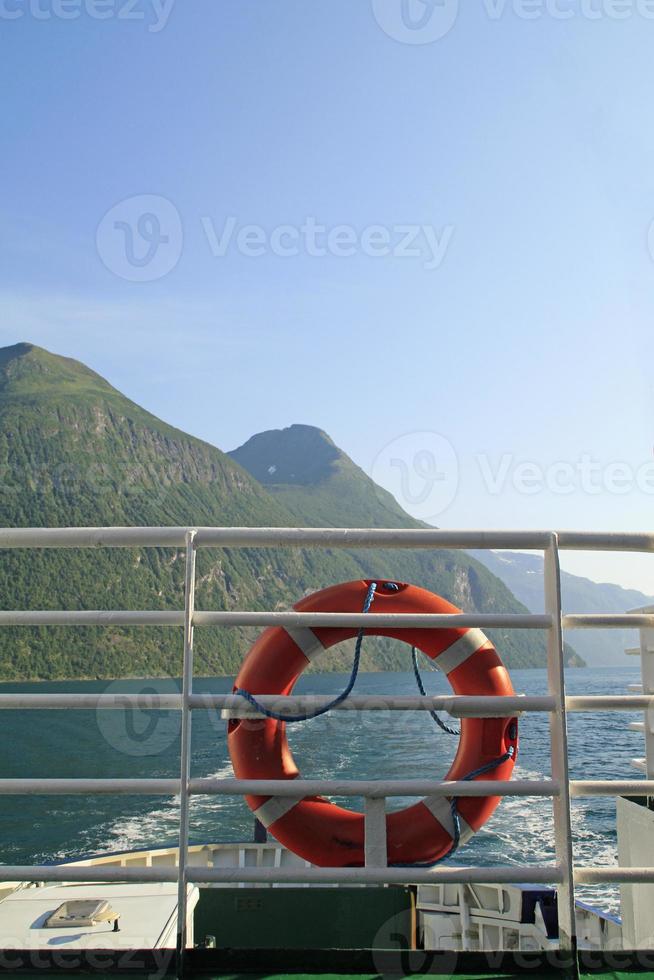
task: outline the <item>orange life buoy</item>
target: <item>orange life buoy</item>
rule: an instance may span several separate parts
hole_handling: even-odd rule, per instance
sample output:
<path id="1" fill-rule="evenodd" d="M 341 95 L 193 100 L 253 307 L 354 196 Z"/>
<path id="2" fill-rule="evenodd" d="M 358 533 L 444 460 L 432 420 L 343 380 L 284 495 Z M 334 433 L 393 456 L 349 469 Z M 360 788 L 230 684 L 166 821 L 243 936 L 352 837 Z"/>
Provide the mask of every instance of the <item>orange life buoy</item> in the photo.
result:
<path id="1" fill-rule="evenodd" d="M 457 613 L 461 611 L 441 597 L 413 585 L 378 581 L 366 635 L 390 637 L 411 644 L 432 659 L 446 673 L 455 695 L 514 695 L 509 676 L 492 644 L 480 630 L 472 628 L 414 629 L 381 629 L 374 626 L 375 613 Z M 331 867 L 364 865 L 364 816 L 319 797 L 303 798 L 247 796 L 247 803 L 258 819 L 287 848 L 315 865 Z M 273 627 L 265 630 L 250 649 L 233 687 L 256 694 L 289 695 L 305 668 L 329 647 L 357 635 L 358 630 L 344 628 L 288 629 Z M 434 796 L 387 816 L 387 855 L 389 864 L 433 863 L 453 849 L 454 820 L 449 799 Z M 228 747 L 237 779 L 295 779 L 299 774 L 286 739 L 285 723 L 271 719 L 230 719 L 228 727 Z M 445 779 L 461 779 L 512 751 L 512 756 L 483 775 L 483 779 L 509 780 L 514 767 L 518 741 L 516 718 L 463 718 L 458 751 Z M 294 608 L 303 612 L 360 612 L 371 582 L 360 580 L 333 586 L 302 599 Z M 460 843 L 465 843 L 491 815 L 500 801 L 498 797 L 459 798 Z"/>

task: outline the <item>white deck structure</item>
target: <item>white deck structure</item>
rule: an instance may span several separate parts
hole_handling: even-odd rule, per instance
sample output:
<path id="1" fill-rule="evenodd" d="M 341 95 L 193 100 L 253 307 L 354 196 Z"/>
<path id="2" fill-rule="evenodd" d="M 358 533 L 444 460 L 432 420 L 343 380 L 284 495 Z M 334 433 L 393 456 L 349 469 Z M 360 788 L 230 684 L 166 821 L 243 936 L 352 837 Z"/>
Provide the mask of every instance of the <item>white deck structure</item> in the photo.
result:
<path id="1" fill-rule="evenodd" d="M 175 883 L 155 883 L 132 885 L 124 883 L 20 888 L 4 899 L 1 908 L 2 947 L 6 949 L 31 950 L 92 950 L 175 949 L 177 932 L 177 889 Z M 81 899 L 107 901 L 118 916 L 118 930 L 109 922 L 88 925 L 48 928 L 45 921 L 61 904 Z M 186 926 L 190 944 L 193 937 L 193 913 L 199 897 L 197 886 L 188 886 L 186 908 L 187 921 Z"/>

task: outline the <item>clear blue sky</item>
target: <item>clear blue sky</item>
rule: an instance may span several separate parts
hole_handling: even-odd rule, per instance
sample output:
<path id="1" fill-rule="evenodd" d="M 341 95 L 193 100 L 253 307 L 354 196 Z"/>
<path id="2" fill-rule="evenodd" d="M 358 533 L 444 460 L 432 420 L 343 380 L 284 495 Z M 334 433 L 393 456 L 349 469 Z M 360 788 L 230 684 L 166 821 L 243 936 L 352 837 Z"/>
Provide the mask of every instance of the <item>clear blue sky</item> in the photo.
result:
<path id="1" fill-rule="evenodd" d="M 0 343 L 28 340 L 85 361 L 154 413 L 228 450 L 258 431 L 301 421 L 321 426 L 366 470 L 396 490 L 390 457 L 415 468 L 423 432 L 440 434 L 452 446 L 460 467 L 455 488 L 433 520 L 441 526 L 651 528 L 654 496 L 627 479 L 625 493 L 606 488 L 608 466 L 625 462 L 632 474 L 654 459 L 653 349 L 654 266 L 647 232 L 654 216 L 654 136 L 652 117 L 654 26 L 635 1 L 621 0 L 628 17 L 616 20 L 611 0 L 558 0 L 573 16 L 526 19 L 514 3 L 489 0 L 465 4 L 448 34 L 427 43 L 403 43 L 398 0 L 176 0 L 168 12 L 145 0 L 126 13 L 125 0 L 105 0 L 105 20 L 83 0 L 64 0 L 65 20 L 55 0 L 1 0 L 0 33 L 2 225 L 0 229 Z M 566 557 L 566 568 L 654 592 L 654 559 Z M 526 494 L 519 465 L 534 461 L 552 481 L 585 456 L 601 466 L 599 493 L 580 487 L 576 469 L 569 494 L 541 488 Z M 306 218 L 331 230 L 343 224 L 350 254 L 307 255 Z M 444 250 L 437 262 L 422 235 L 417 256 L 365 254 L 398 244 L 399 226 L 427 226 Z M 421 0 L 409 0 L 410 40 L 426 40 L 414 26 L 429 9 Z M 223 256 L 213 253 L 228 217 L 236 228 Z M 244 225 L 257 225 L 254 246 L 234 244 Z M 491 493 L 487 478 L 504 460 L 507 479 Z M 279 255 L 268 236 L 283 225 L 281 245 L 299 254 Z"/>

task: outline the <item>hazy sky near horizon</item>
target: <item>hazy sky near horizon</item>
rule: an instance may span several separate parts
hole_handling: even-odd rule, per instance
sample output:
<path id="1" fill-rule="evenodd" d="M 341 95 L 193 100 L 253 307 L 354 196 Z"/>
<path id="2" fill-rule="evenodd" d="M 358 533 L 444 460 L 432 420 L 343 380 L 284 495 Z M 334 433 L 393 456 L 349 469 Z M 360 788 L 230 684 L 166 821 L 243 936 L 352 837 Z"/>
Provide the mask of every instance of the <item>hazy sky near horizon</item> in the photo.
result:
<path id="1" fill-rule="evenodd" d="M 648 530 L 654 510 L 654 258 L 654 132 L 650 121 L 654 75 L 654 2 L 635 0 L 473 0 L 252 0 L 0 0 L 1 125 L 0 344 L 27 340 L 85 361 L 145 408 L 227 450 L 257 431 L 302 422 L 318 425 L 410 511 L 443 527 L 568 527 L 609 530 Z M 596 579 L 617 581 L 654 595 L 654 558 L 566 554 L 563 567 Z"/>

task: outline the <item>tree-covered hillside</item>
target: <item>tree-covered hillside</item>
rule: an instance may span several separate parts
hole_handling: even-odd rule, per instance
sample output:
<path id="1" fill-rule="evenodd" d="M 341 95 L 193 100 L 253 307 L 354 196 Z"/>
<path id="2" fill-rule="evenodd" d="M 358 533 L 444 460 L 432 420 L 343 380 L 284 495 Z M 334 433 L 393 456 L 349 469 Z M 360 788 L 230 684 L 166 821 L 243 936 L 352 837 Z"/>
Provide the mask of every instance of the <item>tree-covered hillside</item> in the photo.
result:
<path id="1" fill-rule="evenodd" d="M 0 350 L 0 526 L 204 525 L 277 526 L 328 523 L 326 502 L 314 521 L 220 450 L 164 423 L 136 405 L 87 367 L 25 343 Z M 224 549 L 198 553 L 197 607 L 206 609 L 287 608 L 305 592 L 339 581 L 375 575 L 418 581 L 467 608 L 486 611 L 523 609 L 501 582 L 477 562 L 457 553 L 427 555 Z M 183 607 L 183 559 L 175 549 L 98 549 L 73 551 L 0 552 L 0 607 L 8 609 L 101 609 L 122 608 L 171 609 Z M 178 675 L 181 662 L 181 630 L 160 628 L 14 628 L 0 629 L 0 679 Z M 252 636 L 233 629 L 198 629 L 196 636 L 198 673 L 235 673 Z M 355 513 L 341 496 L 342 522 L 412 526 L 411 520 L 392 501 L 388 515 L 375 509 L 378 498 L 373 484 L 369 505 L 362 495 Z M 545 648 L 534 635 L 502 639 L 502 651 L 508 664 L 541 665 Z M 363 669 L 406 667 L 406 654 L 393 647 L 365 644 Z M 350 650 L 338 648 L 321 666 L 344 670 L 349 664 Z"/>

